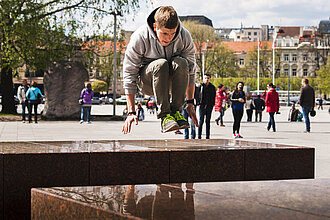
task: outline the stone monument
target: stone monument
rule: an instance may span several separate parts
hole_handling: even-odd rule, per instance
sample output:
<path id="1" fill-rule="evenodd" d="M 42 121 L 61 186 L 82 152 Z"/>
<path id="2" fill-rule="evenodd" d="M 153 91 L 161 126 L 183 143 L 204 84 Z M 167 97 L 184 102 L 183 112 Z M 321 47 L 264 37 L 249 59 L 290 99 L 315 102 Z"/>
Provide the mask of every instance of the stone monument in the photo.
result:
<path id="1" fill-rule="evenodd" d="M 88 73 L 86 69 L 82 63 L 78 62 L 60 61 L 62 62 L 55 62 L 50 65 L 44 77 L 44 91 L 46 99 L 42 116 L 43 119 L 48 120 L 79 119 L 80 111 L 80 106 L 78 102 L 80 95 L 81 91 L 84 87 L 84 82 L 88 81 Z"/>

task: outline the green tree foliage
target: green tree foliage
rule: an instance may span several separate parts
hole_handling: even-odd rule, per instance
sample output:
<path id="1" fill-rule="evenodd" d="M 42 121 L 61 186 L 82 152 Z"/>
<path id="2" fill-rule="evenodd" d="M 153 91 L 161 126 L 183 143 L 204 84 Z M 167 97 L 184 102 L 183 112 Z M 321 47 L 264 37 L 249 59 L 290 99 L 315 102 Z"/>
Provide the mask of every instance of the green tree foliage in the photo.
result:
<path id="1" fill-rule="evenodd" d="M 99 80 L 92 82 L 92 88 L 95 93 L 106 92 L 108 88 L 108 86 L 106 82 Z"/>
<path id="2" fill-rule="evenodd" d="M 272 50 L 260 49 L 259 52 L 259 71 L 260 77 L 272 77 L 273 72 L 272 69 L 273 61 L 272 54 Z M 252 77 L 257 76 L 258 53 L 257 48 L 256 47 L 253 51 L 249 52 L 249 53 L 246 60 L 245 61 L 245 65 L 244 67 L 240 69 L 239 75 L 242 77 Z M 275 65 L 277 68 L 274 69 L 279 69 L 279 57 L 275 57 Z"/>
<path id="3" fill-rule="evenodd" d="M 106 18 L 112 19 L 111 11 L 115 9 L 124 13 L 127 13 L 138 8 L 140 0 L 133 0 L 129 1 L 125 0 L 0 0 L 0 58 L 2 101 L 2 113 L 16 113 L 14 101 L 12 75 L 18 67 L 26 65 L 26 69 L 36 70 L 45 68 L 50 62 L 59 60 L 72 55 L 76 46 L 81 43 L 76 36 L 83 31 L 85 37 L 93 35 L 101 29 L 101 21 Z M 110 22 L 108 26 L 112 26 Z"/>
<path id="4" fill-rule="evenodd" d="M 250 90 L 253 91 L 253 90 L 257 90 L 257 78 L 255 77 L 227 77 L 223 78 L 220 78 L 212 79 L 212 83 L 216 86 L 220 85 L 218 84 L 222 84 L 227 87 L 228 87 L 230 91 L 234 90 L 238 82 L 243 81 L 246 86 L 250 86 Z M 275 78 L 275 86 L 285 91 L 288 89 L 288 78 L 286 77 Z M 296 77 L 290 79 L 290 91 L 299 91 L 301 87 L 301 82 L 302 78 L 296 78 Z M 266 90 L 267 86 L 266 88 L 267 83 L 273 82 L 272 81 L 272 77 L 267 77 L 269 78 L 260 78 L 259 84 L 260 86 L 260 90 Z M 312 87 L 316 89 L 318 89 L 318 79 L 316 78 L 309 78 L 309 82 Z"/>
<path id="5" fill-rule="evenodd" d="M 318 84 L 318 88 L 319 88 L 321 94 L 326 94 L 324 95 L 330 94 L 330 62 L 327 63 L 327 64 L 321 67 L 319 71 L 317 71 L 318 81 L 317 79 Z M 329 60 L 329 58 L 326 59 Z"/>
<path id="6" fill-rule="evenodd" d="M 233 51 L 229 50 L 225 47 L 223 45 L 217 44 L 217 45 L 212 48 L 213 49 L 207 50 L 207 51 L 205 55 L 205 73 L 209 74 L 213 77 L 226 77 L 230 76 L 235 77 L 237 74 L 238 69 L 237 62 L 237 58 Z"/>
<path id="7" fill-rule="evenodd" d="M 199 22 L 195 21 L 183 21 L 182 24 L 190 33 L 195 44 L 197 52 L 196 53 L 196 62 L 199 68 L 200 72 L 201 73 L 202 71 L 202 57 L 203 49 L 205 49 L 205 44 L 208 42 L 214 42 L 216 38 L 214 31 L 214 28 L 211 27 L 207 25 L 200 24 Z M 200 79 L 202 76 L 200 73 Z"/>
<path id="8" fill-rule="evenodd" d="M 89 72 L 93 72 L 95 74 L 95 78 L 99 80 L 105 81 L 107 85 L 107 89 L 111 87 L 113 79 L 113 74 L 114 52 L 113 43 L 112 39 L 105 36 L 99 36 L 92 39 L 94 40 L 89 42 L 88 49 L 91 53 L 89 53 L 89 65 L 88 63 Z M 123 57 L 124 54 L 122 53 L 125 45 L 125 43 L 121 37 L 117 42 L 117 54 L 116 58 L 117 66 L 118 67 L 122 65 Z M 116 74 L 118 79 L 120 71 L 117 68 Z M 108 40 L 106 41 L 111 41 L 111 45 L 107 44 L 103 39 Z"/>

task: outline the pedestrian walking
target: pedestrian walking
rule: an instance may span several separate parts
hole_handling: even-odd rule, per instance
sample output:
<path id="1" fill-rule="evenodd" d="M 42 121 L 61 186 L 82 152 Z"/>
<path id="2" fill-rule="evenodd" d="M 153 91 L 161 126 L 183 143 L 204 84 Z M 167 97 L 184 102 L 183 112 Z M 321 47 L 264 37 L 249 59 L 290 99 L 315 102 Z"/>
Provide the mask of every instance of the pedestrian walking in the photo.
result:
<path id="1" fill-rule="evenodd" d="M 236 88 L 232 93 L 230 101 L 232 102 L 232 113 L 234 118 L 233 127 L 233 134 L 234 138 L 243 138 L 240 134 L 240 126 L 241 120 L 243 116 L 244 107 L 245 99 L 245 94 L 243 90 L 244 84 L 243 82 L 239 82 L 236 84 Z"/>
<path id="2" fill-rule="evenodd" d="M 89 83 L 87 83 L 86 86 L 81 92 L 80 98 L 82 99 L 83 103 L 82 103 L 80 123 L 81 125 L 84 121 L 84 117 L 86 114 L 86 121 L 89 125 L 91 123 L 90 118 L 91 114 L 92 100 L 94 96 L 94 93 L 91 87 L 91 84 Z"/>
<path id="3" fill-rule="evenodd" d="M 37 112 L 38 104 L 41 104 L 42 94 L 40 90 L 37 86 L 38 85 L 36 81 L 32 81 L 31 86 L 27 91 L 26 93 L 26 97 L 28 100 L 29 122 L 30 124 L 32 121 L 32 109 L 33 107 L 34 115 L 34 122 L 37 123 Z"/>
<path id="4" fill-rule="evenodd" d="M 268 132 L 269 131 L 271 127 L 273 130 L 273 132 L 276 132 L 275 119 L 274 117 L 275 113 L 279 111 L 279 96 L 274 87 L 272 83 L 268 83 L 267 86 L 268 91 L 267 91 L 265 100 L 265 104 L 267 107 L 266 112 L 270 113 L 269 114 L 269 120 L 267 128 Z"/>
<path id="5" fill-rule="evenodd" d="M 314 110 L 315 102 L 315 93 L 314 89 L 310 86 L 309 85 L 309 81 L 307 78 L 303 78 L 305 79 L 302 79 L 302 87 L 300 91 L 300 93 L 299 104 L 301 105 L 303 114 L 305 121 L 306 128 L 305 133 L 309 133 L 310 131 L 310 124 L 309 113 Z"/>
<path id="6" fill-rule="evenodd" d="M 154 10 L 147 19 L 147 24 L 143 26 L 134 32 L 128 45 L 125 54 L 123 65 L 123 73 L 125 93 L 127 97 L 128 111 L 128 116 L 121 131 L 125 134 L 130 133 L 133 121 L 137 126 L 138 122 L 135 110 L 135 95 L 138 87 L 143 94 L 155 97 L 158 107 L 157 118 L 161 119 L 161 132 L 168 132 L 188 128 L 189 124 L 186 119 L 182 116 L 182 109 L 187 95 L 187 111 L 194 122 L 198 126 L 197 120 L 193 105 L 193 99 L 195 84 L 195 50 L 194 43 L 190 34 L 181 24 L 176 11 L 170 6 L 162 6 Z"/>
<path id="7" fill-rule="evenodd" d="M 245 107 L 247 115 L 247 122 L 252 122 L 252 118 L 254 106 L 254 104 L 253 100 L 252 100 L 250 95 L 247 95 L 246 100 Z"/>
<path id="8" fill-rule="evenodd" d="M 137 116 L 139 121 L 143 121 L 145 118 L 144 110 L 140 102 L 137 104 L 137 108 L 136 110 Z"/>
<path id="9" fill-rule="evenodd" d="M 318 111 L 321 107 L 321 110 L 323 110 L 323 100 L 321 96 L 318 100 L 319 106 L 318 107 Z"/>
<path id="10" fill-rule="evenodd" d="M 198 135 L 198 139 L 201 139 L 203 126 L 205 119 L 206 127 L 206 139 L 210 139 L 210 122 L 213 109 L 215 102 L 216 91 L 215 86 L 211 83 L 210 82 L 210 78 L 211 78 L 209 74 L 204 74 L 203 82 L 200 86 L 199 91 L 199 104 L 200 102 L 199 109 L 199 118 Z"/>
<path id="11" fill-rule="evenodd" d="M 255 122 L 257 122 L 258 121 L 258 117 L 259 115 L 259 122 L 263 121 L 262 120 L 262 112 L 264 111 L 265 107 L 265 100 L 261 98 L 260 94 L 259 96 L 258 94 L 256 99 L 254 99 L 255 113 Z"/>
<path id="12" fill-rule="evenodd" d="M 17 97 L 22 107 L 22 122 L 25 123 L 26 115 L 26 109 L 28 109 L 28 100 L 26 98 L 26 93 L 29 88 L 27 84 L 27 80 L 25 78 L 22 83 L 23 84 L 19 86 L 17 92 Z"/>
<path id="13" fill-rule="evenodd" d="M 186 110 L 186 103 L 183 108 L 183 115 L 186 120 L 188 120 L 188 122 L 190 126 L 190 128 L 188 128 L 184 129 L 184 139 L 189 139 L 189 129 L 190 131 L 190 137 L 191 139 L 195 139 L 196 135 L 196 127 L 192 119 L 193 118 L 190 118 L 187 111 Z M 193 104 L 195 112 L 196 112 L 196 107 L 198 103 L 199 105 L 199 87 L 195 84 L 194 98 L 194 102 Z"/>
<path id="14" fill-rule="evenodd" d="M 225 127 L 225 126 L 223 123 L 223 118 L 225 113 L 226 107 L 226 101 L 228 100 L 228 96 L 223 85 L 224 84 L 220 84 L 216 92 L 215 105 L 215 111 L 219 112 L 219 117 L 215 119 L 216 124 L 219 125 L 219 120 L 220 122 L 220 126 Z"/>

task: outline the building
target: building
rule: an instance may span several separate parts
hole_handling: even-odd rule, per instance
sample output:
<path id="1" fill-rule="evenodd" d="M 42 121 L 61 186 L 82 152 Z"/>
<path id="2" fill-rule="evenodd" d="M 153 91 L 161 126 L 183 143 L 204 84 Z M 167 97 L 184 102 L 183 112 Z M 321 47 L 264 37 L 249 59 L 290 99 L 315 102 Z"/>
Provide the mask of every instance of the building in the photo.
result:
<path id="1" fill-rule="evenodd" d="M 324 65 L 326 63 L 324 59 L 319 56 L 325 52 L 323 46 L 317 46 L 317 44 L 322 44 L 322 35 L 317 31 L 316 27 L 274 27 L 277 34 L 276 43 L 275 41 L 276 49 L 276 54 L 280 59 L 280 69 L 275 70 L 282 76 L 287 76 L 288 74 L 292 77 L 312 77 L 316 76 L 316 71 L 319 69 L 320 65 Z M 326 49 L 326 53 L 328 53 L 329 49 L 330 48 Z"/>
<path id="2" fill-rule="evenodd" d="M 207 25 L 213 27 L 212 20 L 211 20 L 205 16 L 201 15 L 190 15 L 188 16 L 179 16 L 179 19 L 182 21 L 196 21 L 200 23 L 200 24 Z"/>

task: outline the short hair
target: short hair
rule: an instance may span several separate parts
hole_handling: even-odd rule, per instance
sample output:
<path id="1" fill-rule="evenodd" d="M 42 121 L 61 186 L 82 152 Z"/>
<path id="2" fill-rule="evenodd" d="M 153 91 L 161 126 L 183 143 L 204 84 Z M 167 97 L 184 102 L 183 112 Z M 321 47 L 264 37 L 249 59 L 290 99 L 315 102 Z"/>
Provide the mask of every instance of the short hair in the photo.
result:
<path id="1" fill-rule="evenodd" d="M 304 78 L 303 81 L 307 86 L 309 84 L 309 80 L 306 78 Z"/>
<path id="2" fill-rule="evenodd" d="M 223 84 L 221 84 L 217 87 L 221 89 L 223 86 Z"/>
<path id="3" fill-rule="evenodd" d="M 207 76 L 211 78 L 210 74 L 204 74 L 204 76 Z"/>
<path id="4" fill-rule="evenodd" d="M 91 88 L 91 86 L 92 88 L 91 83 L 87 83 L 86 87 L 89 88 Z"/>
<path id="5" fill-rule="evenodd" d="M 33 87 L 37 87 L 38 85 L 36 81 L 32 81 L 31 86 Z"/>
<path id="6" fill-rule="evenodd" d="M 156 12 L 154 17 L 155 21 L 156 24 L 158 28 L 162 28 L 173 29 L 177 28 L 179 21 L 177 13 L 172 6 L 161 6 Z"/>

